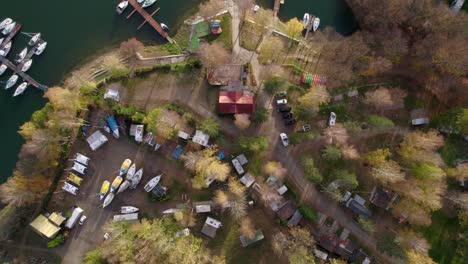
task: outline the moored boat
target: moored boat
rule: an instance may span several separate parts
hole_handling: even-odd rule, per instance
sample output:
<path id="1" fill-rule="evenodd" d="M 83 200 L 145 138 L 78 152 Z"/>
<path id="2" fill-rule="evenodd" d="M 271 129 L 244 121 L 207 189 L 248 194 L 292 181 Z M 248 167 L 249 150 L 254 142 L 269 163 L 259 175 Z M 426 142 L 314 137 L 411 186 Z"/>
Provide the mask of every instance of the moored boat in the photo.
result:
<path id="1" fill-rule="evenodd" d="M 133 177 L 135 173 L 136 169 L 136 164 L 134 164 L 136 163 L 132 164 L 130 168 L 129 167 L 128 171 L 126 175 L 126 179 L 128 180 L 131 180 Z"/>
<path id="2" fill-rule="evenodd" d="M 138 5 L 139 4 L 142 4 L 145 0 L 137 0 Z"/>
<path id="3" fill-rule="evenodd" d="M 11 76 L 8 80 L 6 84 L 5 89 L 8 89 L 15 85 L 19 77 L 17 77 L 19 76 L 15 74 Z"/>
<path id="4" fill-rule="evenodd" d="M 26 89 L 28 85 L 28 83 L 26 82 L 24 82 L 20 84 L 16 89 L 14 93 L 13 97 L 15 97 L 23 93 Z"/>
<path id="5" fill-rule="evenodd" d="M 132 206 L 122 206 L 121 209 L 121 213 L 124 214 L 134 213 L 139 211 L 139 208 Z"/>
<path id="6" fill-rule="evenodd" d="M 303 19 L 303 23 L 305 29 L 308 25 L 310 21 L 310 14 L 306 13 L 305 12 Z"/>
<path id="7" fill-rule="evenodd" d="M 4 45 L 4 46 L 0 51 L 0 56 L 6 57 L 10 51 L 12 46 L 12 42 L 8 42 L 8 43 Z"/>
<path id="8" fill-rule="evenodd" d="M 142 168 L 136 172 L 133 177 L 131 181 L 131 188 L 134 189 L 135 189 L 137 185 L 138 185 L 142 178 L 143 174 L 143 168 Z"/>
<path id="9" fill-rule="evenodd" d="M 121 184 L 123 180 L 123 179 L 121 176 L 117 176 L 113 181 L 111 185 L 111 189 L 110 192 L 112 192 L 119 188 L 119 187 Z"/>
<path id="10" fill-rule="evenodd" d="M 30 59 L 26 61 L 22 64 L 21 71 L 24 72 L 28 71 L 31 68 L 32 64 L 32 59 Z"/>
<path id="11" fill-rule="evenodd" d="M 35 52 L 35 55 L 41 55 L 43 53 L 47 46 L 47 42 L 44 42 L 40 44 Z"/>
<path id="12" fill-rule="evenodd" d="M 5 38 L 0 38 L 0 45 L 3 43 L 4 39 Z"/>
<path id="13" fill-rule="evenodd" d="M 148 7 L 154 4 L 157 0 L 145 0 L 143 4 L 142 5 L 143 9 L 144 8 Z"/>
<path id="14" fill-rule="evenodd" d="M 3 74 L 6 70 L 8 68 L 5 64 L 1 64 L 0 67 L 0 76 L 3 75 Z"/>
<path id="15" fill-rule="evenodd" d="M 116 11 L 119 15 L 123 13 L 128 6 L 128 1 L 122 1 L 117 5 L 116 10 Z"/>
<path id="16" fill-rule="evenodd" d="M 108 194 L 103 203 L 103 208 L 107 207 L 112 201 L 113 200 L 115 196 L 114 193 L 113 194 L 112 192 Z"/>
<path id="17" fill-rule="evenodd" d="M 16 63 L 21 63 L 24 59 L 26 56 L 28 52 L 28 51 L 27 47 L 23 49 L 17 56 L 15 60 Z"/>
<path id="18" fill-rule="evenodd" d="M 125 180 L 120 186 L 117 192 L 117 194 L 118 194 L 124 191 L 129 188 L 131 184 L 130 183 L 128 180 Z"/>
<path id="19" fill-rule="evenodd" d="M 0 23 L 0 30 L 2 30 L 12 23 L 14 21 L 10 18 L 6 18 L 1 22 Z"/>
<path id="20" fill-rule="evenodd" d="M 16 25 L 16 22 L 13 22 L 9 24 L 3 29 L 2 34 L 7 35 L 11 33 Z"/>
<path id="21" fill-rule="evenodd" d="M 169 32 L 169 28 L 166 24 L 162 23 L 160 23 L 161 27 L 165 32 Z"/>
<path id="22" fill-rule="evenodd" d="M 313 31 L 315 32 L 318 28 L 320 24 L 320 18 L 316 17 L 313 22 Z"/>
<path id="23" fill-rule="evenodd" d="M 122 164 L 120 169 L 119 171 L 119 175 L 123 175 L 123 174 L 127 173 L 128 170 L 131 165 L 132 161 L 130 159 L 126 159 Z"/>
<path id="24" fill-rule="evenodd" d="M 34 35 L 33 36 L 29 42 L 28 43 L 29 46 L 34 46 L 39 40 L 41 36 L 41 33 L 38 33 Z"/>
<path id="25" fill-rule="evenodd" d="M 107 181 L 104 181 L 101 187 L 101 189 L 99 195 L 100 200 L 102 200 L 108 192 L 109 191 L 110 183 L 110 182 L 106 180 Z"/>
<path id="26" fill-rule="evenodd" d="M 151 179 L 144 187 L 145 191 L 148 192 L 149 192 L 154 189 L 159 182 L 161 178 L 162 174 L 160 175 L 159 175 Z"/>

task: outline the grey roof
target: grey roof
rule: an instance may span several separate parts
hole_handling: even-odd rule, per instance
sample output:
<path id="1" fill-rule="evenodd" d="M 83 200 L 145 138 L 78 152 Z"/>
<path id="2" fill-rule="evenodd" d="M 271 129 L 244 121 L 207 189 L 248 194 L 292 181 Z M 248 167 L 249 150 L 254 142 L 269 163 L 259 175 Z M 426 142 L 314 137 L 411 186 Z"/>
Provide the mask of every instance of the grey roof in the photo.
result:
<path id="1" fill-rule="evenodd" d="M 355 201 L 354 199 L 350 199 L 346 204 L 346 206 L 354 212 L 354 213 L 368 217 L 372 216 L 371 215 L 371 213 L 369 209 Z"/>
<path id="2" fill-rule="evenodd" d="M 203 226 L 202 230 L 200 231 L 204 234 L 212 238 L 215 238 L 217 229 L 214 227 L 205 223 Z"/>
<path id="3" fill-rule="evenodd" d="M 239 162 L 242 166 L 248 163 L 248 161 L 245 155 L 243 154 L 241 154 L 236 157 Z"/>
<path id="4" fill-rule="evenodd" d="M 264 235 L 262 231 L 260 230 L 256 230 L 255 236 L 253 238 L 249 238 L 245 236 L 241 235 L 240 237 L 241 245 L 244 247 L 246 247 L 252 244 L 264 239 Z"/>
<path id="5" fill-rule="evenodd" d="M 421 108 L 422 109 L 416 109 L 411 111 L 410 115 L 411 117 L 411 121 L 412 125 L 417 125 L 428 124 L 429 122 L 429 118 L 427 113 L 426 110 Z"/>
<path id="6" fill-rule="evenodd" d="M 296 209 L 292 203 L 291 201 L 287 202 L 277 211 L 277 215 L 281 220 L 285 221 L 289 219 L 293 215 L 296 210 Z"/>
<path id="7" fill-rule="evenodd" d="M 297 226 L 303 217 L 302 214 L 298 211 L 300 210 L 296 210 L 291 218 L 288 222 L 288 226 L 291 227 Z"/>
<path id="8" fill-rule="evenodd" d="M 387 208 L 387 207 L 391 201 L 392 198 L 388 192 L 378 187 L 374 187 L 374 188 L 371 193 L 370 200 L 369 198 L 370 202 L 378 207 L 383 208 Z"/>

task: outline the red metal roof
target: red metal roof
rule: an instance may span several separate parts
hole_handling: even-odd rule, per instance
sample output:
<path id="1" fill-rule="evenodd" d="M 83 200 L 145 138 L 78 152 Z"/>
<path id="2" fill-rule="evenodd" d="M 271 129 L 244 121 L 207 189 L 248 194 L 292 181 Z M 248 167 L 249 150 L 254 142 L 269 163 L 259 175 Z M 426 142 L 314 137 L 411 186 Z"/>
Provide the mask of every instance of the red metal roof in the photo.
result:
<path id="1" fill-rule="evenodd" d="M 225 114 L 236 114 L 241 113 L 252 114 L 255 110 L 255 104 L 254 95 L 247 92 L 237 91 L 220 91 L 219 96 L 219 112 Z"/>

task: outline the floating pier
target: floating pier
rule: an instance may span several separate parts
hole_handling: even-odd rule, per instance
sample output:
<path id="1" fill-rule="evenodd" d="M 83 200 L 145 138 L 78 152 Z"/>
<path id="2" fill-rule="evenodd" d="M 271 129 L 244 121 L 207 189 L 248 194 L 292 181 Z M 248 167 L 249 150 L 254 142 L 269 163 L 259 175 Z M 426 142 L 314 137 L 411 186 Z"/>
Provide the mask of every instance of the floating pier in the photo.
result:
<path id="1" fill-rule="evenodd" d="M 11 70 L 25 81 L 30 85 L 39 89 L 43 91 L 47 91 L 48 87 L 39 83 L 30 76 L 24 72 L 20 71 L 22 64 L 16 65 L 6 58 L 7 57 L 0 56 L 0 62 L 4 64 Z M 21 24 L 17 24 L 10 34 L 7 37 L 0 47 L 0 50 L 15 37 L 19 33 L 21 28 Z M 37 49 L 40 44 L 44 42 L 43 40 L 40 40 L 28 53 L 23 61 L 26 61 L 32 58 Z"/>
<path id="2" fill-rule="evenodd" d="M 173 43 L 174 41 L 168 36 L 167 32 L 163 30 L 159 23 L 152 17 L 155 13 L 159 11 L 159 8 L 151 14 L 145 11 L 143 7 L 139 4 L 138 4 L 136 0 L 128 0 L 128 2 L 132 5 L 134 9 L 127 17 L 127 19 L 132 18 L 133 14 L 137 12 L 143 17 L 144 21 L 138 28 L 138 30 L 145 24 L 147 23 L 164 38 L 170 42 Z"/>

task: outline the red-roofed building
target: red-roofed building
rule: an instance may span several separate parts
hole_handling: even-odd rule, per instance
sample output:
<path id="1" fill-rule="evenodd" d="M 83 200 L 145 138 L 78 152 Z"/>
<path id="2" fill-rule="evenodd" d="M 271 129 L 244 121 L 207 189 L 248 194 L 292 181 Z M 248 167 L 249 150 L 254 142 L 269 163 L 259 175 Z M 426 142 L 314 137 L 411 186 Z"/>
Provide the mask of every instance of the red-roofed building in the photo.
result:
<path id="1" fill-rule="evenodd" d="M 242 90 L 244 91 L 225 91 L 221 90 L 219 94 L 219 105 L 218 109 L 220 114 L 251 114 L 255 112 L 255 99 L 254 94 L 248 91 Z"/>

